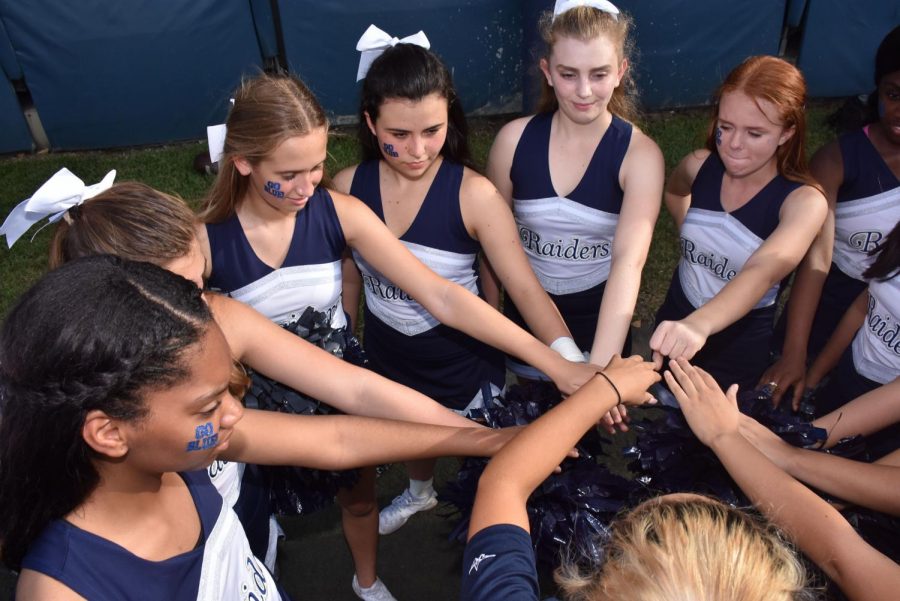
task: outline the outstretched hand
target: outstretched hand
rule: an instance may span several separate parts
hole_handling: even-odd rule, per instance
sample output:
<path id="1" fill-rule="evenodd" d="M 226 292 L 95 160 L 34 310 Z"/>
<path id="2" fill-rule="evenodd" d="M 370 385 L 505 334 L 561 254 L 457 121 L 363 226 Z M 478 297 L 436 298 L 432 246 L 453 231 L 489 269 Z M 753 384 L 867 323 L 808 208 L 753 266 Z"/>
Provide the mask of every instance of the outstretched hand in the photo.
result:
<path id="1" fill-rule="evenodd" d="M 705 445 L 710 446 L 721 436 L 739 434 L 740 413 L 737 406 L 736 394 L 738 389 L 737 385 L 732 385 L 725 394 L 711 375 L 698 367 L 693 366 L 685 359 L 670 360 L 669 368 L 665 373 L 665 379 L 669 388 L 679 403 L 686 419 L 693 432 Z"/>
<path id="2" fill-rule="evenodd" d="M 644 361 L 638 354 L 624 359 L 617 355 L 611 359 L 603 372 L 616 388 L 623 404 L 619 406 L 620 410 L 626 405 L 639 405 L 656 402 L 655 398 L 648 391 L 649 387 L 660 380 L 660 374 L 655 370 L 653 362 Z"/>
<path id="3" fill-rule="evenodd" d="M 703 347 L 709 335 L 701 327 L 686 318 L 678 321 L 663 321 L 656 328 L 649 342 L 657 368 L 661 367 L 663 357 L 674 359 L 680 358 L 691 359 Z"/>
<path id="4" fill-rule="evenodd" d="M 791 401 L 793 411 L 798 411 L 805 388 L 807 372 L 805 358 L 784 355 L 765 371 L 759 381 L 758 386 L 769 386 L 772 392 L 772 400 L 773 406 L 777 407 L 788 389 L 793 385 L 793 393 Z"/>
<path id="5" fill-rule="evenodd" d="M 557 371 L 550 375 L 554 383 L 563 395 L 567 396 L 572 394 L 576 391 L 584 384 L 594 377 L 595 374 L 603 368 L 589 363 L 580 363 L 568 361 L 560 356 Z"/>

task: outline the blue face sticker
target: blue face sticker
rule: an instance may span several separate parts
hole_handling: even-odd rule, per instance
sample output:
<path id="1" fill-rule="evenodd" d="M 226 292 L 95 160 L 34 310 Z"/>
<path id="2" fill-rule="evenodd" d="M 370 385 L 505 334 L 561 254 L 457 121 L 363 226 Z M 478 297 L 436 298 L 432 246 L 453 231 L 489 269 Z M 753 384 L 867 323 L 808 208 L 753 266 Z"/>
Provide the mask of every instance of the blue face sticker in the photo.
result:
<path id="1" fill-rule="evenodd" d="M 715 134 L 715 141 L 717 146 L 721 146 L 722 142 L 722 131 L 720 127 L 716 127 Z"/>
<path id="2" fill-rule="evenodd" d="M 218 433 L 215 432 L 211 421 L 196 427 L 195 432 L 195 440 L 188 441 L 186 451 L 197 451 L 206 450 L 215 447 L 218 442 Z"/>
<path id="3" fill-rule="evenodd" d="M 395 150 L 392 144 L 383 143 L 383 148 L 385 153 L 391 157 L 395 158 L 399 157 L 399 153 Z"/>
<path id="4" fill-rule="evenodd" d="M 270 181 L 267 181 L 265 185 L 264 190 L 267 194 L 280 199 L 284 198 L 285 194 L 281 189 L 281 185 L 282 184 Z"/>

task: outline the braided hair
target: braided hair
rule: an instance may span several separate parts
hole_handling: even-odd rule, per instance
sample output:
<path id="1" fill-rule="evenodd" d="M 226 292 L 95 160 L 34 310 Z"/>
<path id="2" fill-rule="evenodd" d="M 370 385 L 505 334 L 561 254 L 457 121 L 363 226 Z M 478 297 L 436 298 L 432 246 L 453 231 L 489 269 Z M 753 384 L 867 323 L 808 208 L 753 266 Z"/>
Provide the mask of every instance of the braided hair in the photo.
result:
<path id="1" fill-rule="evenodd" d="M 185 350 L 200 341 L 212 317 L 195 284 L 149 263 L 130 262 L 107 254 L 75 260 L 47 274 L 18 300 L 0 330 L 0 516 L 0 557 L 11 569 L 18 569 L 29 545 L 52 520 L 62 518 L 85 501 L 98 485 L 99 475 L 94 463 L 95 455 L 81 435 L 87 413 L 98 409 L 114 419 L 136 422 L 147 416 L 143 393 L 166 388 L 183 381 L 191 371 L 184 361 Z"/>

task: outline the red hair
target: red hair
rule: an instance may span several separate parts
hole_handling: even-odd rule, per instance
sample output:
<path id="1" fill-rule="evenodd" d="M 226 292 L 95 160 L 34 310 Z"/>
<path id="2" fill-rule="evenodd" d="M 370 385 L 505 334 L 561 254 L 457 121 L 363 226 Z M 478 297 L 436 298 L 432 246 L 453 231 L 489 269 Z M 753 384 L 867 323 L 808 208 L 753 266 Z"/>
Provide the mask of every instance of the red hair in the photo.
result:
<path id="1" fill-rule="evenodd" d="M 720 101 L 724 94 L 739 91 L 756 100 L 766 100 L 776 108 L 782 127 L 794 130 L 794 134 L 776 150 L 777 171 L 785 178 L 822 189 L 809 172 L 805 149 L 806 127 L 805 111 L 807 95 L 806 83 L 800 71 L 788 62 L 776 57 L 763 55 L 748 58 L 730 72 L 715 94 L 714 111 L 707 138 L 706 147 L 713 152 L 717 152 L 715 133 Z"/>

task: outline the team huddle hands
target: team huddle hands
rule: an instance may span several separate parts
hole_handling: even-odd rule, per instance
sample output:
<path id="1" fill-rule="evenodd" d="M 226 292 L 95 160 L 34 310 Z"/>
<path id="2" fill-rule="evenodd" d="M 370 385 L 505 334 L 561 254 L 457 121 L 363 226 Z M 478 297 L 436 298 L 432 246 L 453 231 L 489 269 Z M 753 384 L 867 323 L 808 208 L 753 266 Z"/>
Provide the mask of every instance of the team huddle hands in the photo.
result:
<path id="1" fill-rule="evenodd" d="M 709 448 L 746 496 L 853 600 L 882 601 L 900 591 L 900 568 L 857 536 L 848 521 L 801 482 L 859 505 L 896 514 L 900 461 L 895 434 L 879 439 L 892 452 L 870 465 L 791 446 L 737 407 L 737 390 L 759 387 L 796 410 L 811 387 L 827 446 L 844 436 L 869 435 L 899 421 L 900 361 L 900 26 L 887 35 L 876 56 L 877 116 L 806 161 L 806 83 L 795 65 L 774 56 L 750 56 L 733 69 L 715 92 L 705 147 L 687 154 L 666 180 L 662 151 L 640 128 L 630 58 L 633 20 L 607 0 L 558 1 L 540 20 L 546 51 L 539 62 L 542 96 L 537 114 L 517 117 L 498 132 L 482 176 L 469 152 L 465 115 L 451 75 L 423 32 L 399 40 L 373 26 L 360 38 L 359 162 L 326 178 L 330 126 L 326 110 L 295 74 L 259 74 L 235 89 L 217 175 L 197 214 L 184 201 L 137 182 L 87 186 L 65 170 L 45 184 L 0 227 L 10 244 L 46 215 L 56 222 L 48 274 L 20 298 L 0 330 L 0 557 L 19 572 L 18 598 L 94 598 L 127 599 L 138 588 L 149 597 L 234 600 L 265 593 L 270 601 L 289 600 L 275 579 L 279 533 L 276 514 L 308 512 L 302 493 L 337 502 L 355 573 L 344 582 L 363 601 L 397 601 L 377 574 L 378 540 L 439 503 L 433 473 L 439 456 L 491 456 L 477 487 L 463 566 L 464 600 L 537 600 L 540 593 L 528 505 L 532 493 L 598 424 L 611 434 L 628 430 L 629 410 L 658 402 L 649 389 L 663 381 L 696 437 Z M 648 499 L 611 524 L 606 563 L 595 573 L 575 577 L 563 568 L 558 584 L 572 599 L 624 599 L 642 589 L 673 591 L 647 599 L 798 600 L 808 584 L 803 567 L 781 538 L 743 513 L 712 498 L 681 493 Z M 649 342 L 649 361 L 633 353 L 631 335 L 643 270 L 661 205 L 679 228 L 681 255 Z M 490 430 L 471 418 L 502 406 L 508 377 L 551 382 L 564 398 L 526 427 Z M 409 485 L 379 512 L 373 465 L 405 461 Z M 781 285 L 796 272 L 782 331 L 775 329 Z M 71 556 L 86 564 L 127 566 L 101 577 L 72 565 Z M 159 577 L 155 566 L 171 559 L 194 576 Z M 310 310 L 335 337 L 324 340 L 302 324 Z M 276 483 L 290 498 L 284 509 L 272 503 Z M 879 243 L 863 250 L 853 241 L 860 231 Z M 736 528 L 703 540 L 717 522 Z"/>

